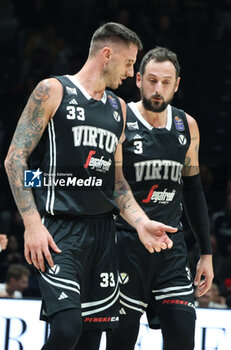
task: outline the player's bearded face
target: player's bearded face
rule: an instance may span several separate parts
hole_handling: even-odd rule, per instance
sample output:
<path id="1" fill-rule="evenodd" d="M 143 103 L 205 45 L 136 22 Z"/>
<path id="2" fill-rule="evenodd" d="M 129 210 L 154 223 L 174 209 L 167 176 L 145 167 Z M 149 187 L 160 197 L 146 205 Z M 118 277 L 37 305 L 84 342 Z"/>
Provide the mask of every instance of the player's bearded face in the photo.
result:
<path id="1" fill-rule="evenodd" d="M 168 98 L 163 98 L 165 97 L 159 94 L 153 94 L 149 99 L 146 95 L 142 86 L 141 87 L 140 91 L 141 93 L 141 98 L 143 105 L 145 109 L 153 112 L 160 113 L 164 111 L 168 105 L 169 104 L 170 104 L 174 96 L 174 92 L 173 90 Z"/>

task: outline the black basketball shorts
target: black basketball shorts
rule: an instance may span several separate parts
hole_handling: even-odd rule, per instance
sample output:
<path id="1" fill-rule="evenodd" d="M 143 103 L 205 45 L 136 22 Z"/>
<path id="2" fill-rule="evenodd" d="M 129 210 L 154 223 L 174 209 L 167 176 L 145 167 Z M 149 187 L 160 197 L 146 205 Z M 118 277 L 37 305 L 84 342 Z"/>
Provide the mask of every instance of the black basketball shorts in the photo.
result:
<path id="1" fill-rule="evenodd" d="M 131 320 L 139 319 L 142 314 L 147 311 L 150 328 L 159 328 L 157 315 L 164 310 L 175 309 L 187 311 L 195 315 L 194 298 L 194 291 L 192 278 L 188 264 L 187 254 L 187 250 L 182 231 L 169 235 L 174 244 L 172 248 L 159 252 L 149 253 L 140 241 L 136 232 L 120 230 L 117 231 L 118 243 L 119 265 L 120 293 L 120 315 L 126 317 L 131 317 Z"/>
<path id="2" fill-rule="evenodd" d="M 81 218 L 74 219 L 54 217 L 49 217 L 44 219 L 44 224 L 53 237 L 56 243 L 62 252 L 59 254 L 52 252 L 52 256 L 54 263 L 54 268 L 47 267 L 44 273 L 40 272 L 38 277 L 42 298 L 41 319 L 46 320 L 53 314 L 64 309 L 74 308 L 78 308 L 82 313 L 83 324 L 85 328 L 90 328 L 109 329 L 118 326 L 119 302 L 119 287 L 116 242 L 115 243 L 116 235 L 114 222 L 111 216 L 103 217 Z"/>

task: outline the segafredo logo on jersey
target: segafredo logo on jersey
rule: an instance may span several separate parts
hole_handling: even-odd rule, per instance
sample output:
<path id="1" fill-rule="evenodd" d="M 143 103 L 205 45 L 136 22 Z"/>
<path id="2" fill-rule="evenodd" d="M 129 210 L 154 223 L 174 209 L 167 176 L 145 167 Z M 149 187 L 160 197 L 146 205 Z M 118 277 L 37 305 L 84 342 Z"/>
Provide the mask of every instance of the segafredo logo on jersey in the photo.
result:
<path id="1" fill-rule="evenodd" d="M 114 153 L 116 149 L 116 147 L 118 143 L 118 139 L 116 135 L 114 133 L 104 129 L 91 126 L 82 125 L 80 126 L 76 126 L 72 127 L 74 145 L 75 147 L 84 146 L 97 147 L 101 149 L 105 149 L 108 153 Z"/>
<path id="2" fill-rule="evenodd" d="M 160 186 L 157 185 L 153 185 L 149 191 L 147 197 L 141 201 L 144 203 L 148 203 L 151 201 L 154 203 L 167 204 L 172 201 L 175 195 L 176 191 L 177 190 L 172 190 L 172 192 L 168 192 L 167 189 L 162 190 L 164 191 L 159 191 L 155 190 Z"/>
<path id="3" fill-rule="evenodd" d="M 134 163 L 136 181 L 139 182 L 143 180 L 168 180 L 170 179 L 171 181 L 181 183 L 181 173 L 183 166 L 184 165 L 176 161 L 168 160 L 145 160 L 147 161 L 138 162 Z"/>
<path id="4" fill-rule="evenodd" d="M 108 172 L 112 163 L 112 161 L 109 157 L 109 160 L 105 160 L 103 155 L 101 158 L 99 158 L 92 156 L 97 152 L 93 150 L 91 150 L 88 155 L 85 163 L 84 166 L 85 169 L 89 167 L 98 171 L 105 172 L 103 173 Z"/>

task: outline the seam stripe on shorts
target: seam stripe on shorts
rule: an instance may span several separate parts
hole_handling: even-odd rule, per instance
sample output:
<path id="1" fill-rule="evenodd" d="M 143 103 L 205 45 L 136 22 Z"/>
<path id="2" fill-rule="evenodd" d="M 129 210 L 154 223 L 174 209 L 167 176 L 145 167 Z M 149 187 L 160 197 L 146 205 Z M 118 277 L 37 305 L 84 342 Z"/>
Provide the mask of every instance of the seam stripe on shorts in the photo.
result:
<path id="1" fill-rule="evenodd" d="M 127 296 L 121 292 L 120 293 L 121 297 L 128 301 L 133 302 L 131 303 L 137 304 L 141 306 L 144 306 L 146 308 L 148 304 L 138 300 L 131 298 Z"/>
<path id="2" fill-rule="evenodd" d="M 102 304 L 113 298 L 118 291 L 118 287 L 119 283 L 118 281 L 115 289 L 112 294 L 108 297 L 104 299 L 92 302 L 90 302 L 82 303 L 81 306 L 82 308 L 86 308 L 99 305 L 100 304 Z"/>
<path id="3" fill-rule="evenodd" d="M 64 289 L 68 289 L 73 291 L 79 294 L 80 294 L 80 291 L 76 288 L 71 287 L 64 284 L 59 283 L 55 283 L 55 282 L 48 280 L 50 279 L 46 277 L 40 272 L 41 275 L 44 280 L 50 284 L 56 286 L 56 287 L 60 287 Z"/>
<path id="4" fill-rule="evenodd" d="M 182 286 L 177 286 L 165 288 L 156 290 L 152 290 L 153 293 L 164 292 L 172 291 L 177 290 L 185 289 L 190 288 L 192 288 L 192 283 L 188 284 L 190 285 Z"/>
<path id="5" fill-rule="evenodd" d="M 120 304 L 121 304 L 127 307 L 128 308 L 135 310 L 142 313 L 142 314 L 146 311 L 142 309 L 128 304 L 123 301 L 120 299 Z"/>
<path id="6" fill-rule="evenodd" d="M 155 296 L 155 299 L 158 300 L 163 299 L 167 297 L 174 297 L 182 295 L 186 295 L 194 293 L 194 291 L 192 288 L 190 291 L 186 292 L 176 293 L 170 294 L 166 294 L 159 296 Z"/>
<path id="7" fill-rule="evenodd" d="M 89 315 L 105 310 L 109 308 L 118 300 L 119 296 L 119 289 L 116 296 L 111 302 L 111 303 L 108 304 L 104 306 L 97 309 L 87 311 L 83 312 L 82 311 L 82 316 L 86 316 Z M 82 308 L 82 303 L 81 306 Z"/>
<path id="8" fill-rule="evenodd" d="M 66 279 L 53 276 L 52 276 L 48 274 L 43 274 L 46 275 L 47 278 L 55 279 L 55 280 L 66 283 L 66 284 L 70 284 L 75 286 L 79 289 L 80 289 L 80 285 L 76 282 L 71 280 Z"/>

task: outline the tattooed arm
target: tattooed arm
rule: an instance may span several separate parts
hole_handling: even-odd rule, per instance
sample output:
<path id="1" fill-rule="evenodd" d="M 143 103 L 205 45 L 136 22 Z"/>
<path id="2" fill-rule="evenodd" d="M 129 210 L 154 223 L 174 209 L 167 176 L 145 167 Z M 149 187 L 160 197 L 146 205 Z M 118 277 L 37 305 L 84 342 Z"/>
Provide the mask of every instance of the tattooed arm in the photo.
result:
<path id="1" fill-rule="evenodd" d="M 191 176 L 195 175 L 199 173 L 199 148 L 200 138 L 198 126 L 194 118 L 193 118 L 187 114 L 187 119 L 189 127 L 191 137 L 191 141 L 190 146 L 187 152 L 184 165 L 182 172 L 182 176 Z"/>
<path id="2" fill-rule="evenodd" d="M 198 127 L 195 119 L 188 115 L 187 114 L 187 119 L 190 131 L 191 139 L 191 143 L 186 156 L 184 167 L 182 172 L 184 182 L 183 197 L 184 207 L 189 223 L 198 242 L 202 253 L 197 265 L 196 275 L 194 279 L 194 283 L 197 288 L 197 295 L 202 296 L 210 289 L 214 275 L 212 261 L 212 250 L 210 236 L 209 218 L 208 213 L 207 206 L 201 183 L 199 172 L 199 143 L 200 139 Z"/>
<path id="3" fill-rule="evenodd" d="M 43 81 L 38 84 L 32 93 L 26 105 L 18 122 L 5 162 L 5 166 L 11 188 L 16 204 L 24 222 L 25 230 L 25 256 L 28 263 L 32 263 L 39 269 L 44 270 L 44 255 L 49 263 L 52 267 L 53 263 L 49 250 L 49 246 L 56 251 L 60 252 L 49 233 L 42 224 L 40 216 L 37 209 L 31 189 L 25 189 L 23 182 L 23 172 L 27 167 L 27 160 L 29 156 L 35 148 L 39 141 L 49 121 L 53 116 L 62 98 L 62 89 L 61 85 L 57 80 L 52 78 Z"/>
<path id="4" fill-rule="evenodd" d="M 122 164 L 122 145 L 121 141 L 125 137 L 122 135 L 115 154 L 115 199 L 117 203 L 120 210 L 120 215 L 131 225 L 136 229 L 138 234 L 141 241 L 149 252 L 152 253 L 155 251 L 159 252 L 162 249 L 171 248 L 173 244 L 167 235 L 165 231 L 170 232 L 175 232 L 178 230 L 171 227 L 155 221 L 149 219 L 145 213 L 136 201 L 133 195 L 129 185 L 125 179 L 123 175 Z M 122 100 L 121 105 L 125 116 L 126 113 L 126 105 Z"/>

